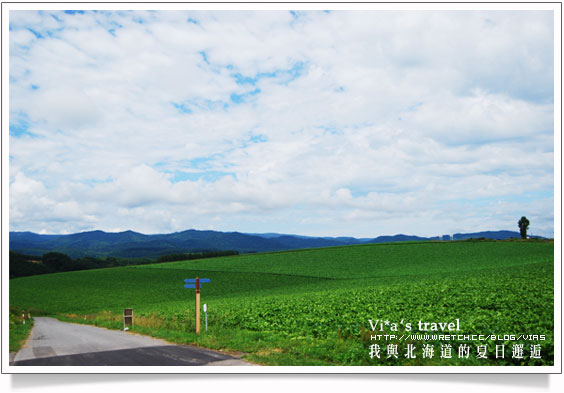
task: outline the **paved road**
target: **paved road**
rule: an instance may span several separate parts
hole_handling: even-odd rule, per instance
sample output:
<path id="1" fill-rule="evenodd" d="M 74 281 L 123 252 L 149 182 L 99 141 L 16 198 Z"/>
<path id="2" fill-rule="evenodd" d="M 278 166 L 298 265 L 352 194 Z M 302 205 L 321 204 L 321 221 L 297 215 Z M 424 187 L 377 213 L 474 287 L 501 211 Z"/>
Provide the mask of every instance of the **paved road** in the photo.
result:
<path id="1" fill-rule="evenodd" d="M 213 351 L 196 347 L 169 344 L 165 341 L 135 334 L 84 325 L 61 322 L 53 318 L 35 317 L 31 336 L 26 345 L 15 356 L 13 365 L 18 366 L 30 365 L 35 366 L 51 365 L 56 366 L 173 366 L 177 365 L 186 366 L 246 366 L 253 365 L 236 357 Z"/>

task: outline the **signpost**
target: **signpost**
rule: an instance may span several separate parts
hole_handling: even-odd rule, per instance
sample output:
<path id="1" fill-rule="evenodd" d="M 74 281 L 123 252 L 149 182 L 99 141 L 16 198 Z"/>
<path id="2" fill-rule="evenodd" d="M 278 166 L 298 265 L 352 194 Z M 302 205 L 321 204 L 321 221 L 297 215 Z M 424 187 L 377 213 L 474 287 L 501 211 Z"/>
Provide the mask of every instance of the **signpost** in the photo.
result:
<path id="1" fill-rule="evenodd" d="M 133 326 L 133 309 L 131 308 L 126 308 L 125 307 L 123 316 L 124 324 L 124 331 L 128 329 L 126 326 L 127 325 Z"/>
<path id="2" fill-rule="evenodd" d="M 184 287 L 188 289 L 196 288 L 195 311 L 196 325 L 195 330 L 196 334 L 200 334 L 200 283 L 209 283 L 211 279 L 203 278 L 201 279 L 197 277 L 196 279 L 184 279 L 185 283 Z M 207 312 L 206 314 L 206 331 L 207 329 Z"/>

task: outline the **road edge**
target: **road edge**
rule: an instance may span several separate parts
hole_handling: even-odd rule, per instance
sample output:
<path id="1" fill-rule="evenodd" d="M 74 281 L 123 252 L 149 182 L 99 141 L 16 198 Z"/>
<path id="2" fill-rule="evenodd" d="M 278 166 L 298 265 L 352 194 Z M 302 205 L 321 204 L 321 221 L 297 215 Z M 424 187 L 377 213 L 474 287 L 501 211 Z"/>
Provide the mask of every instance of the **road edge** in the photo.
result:
<path id="1" fill-rule="evenodd" d="M 227 351 L 214 349 L 194 344 L 186 344 L 171 342 L 162 338 L 149 335 L 137 332 L 125 331 L 122 329 L 113 329 L 103 326 L 87 323 L 78 323 L 59 319 L 57 315 L 44 315 L 43 317 L 56 319 L 60 322 L 78 325 L 84 325 L 104 329 L 110 331 L 120 331 L 127 334 L 141 336 L 163 341 L 169 345 L 174 345 L 179 346 L 196 348 L 226 355 L 232 356 L 238 360 L 245 362 L 252 366 L 263 366 L 263 365 L 241 358 L 247 353 L 239 351 Z M 26 342 L 20 349 L 20 351 L 28 345 L 28 343 L 32 336 L 35 325 L 34 325 Z M 220 364 L 214 365 L 210 363 L 205 366 L 217 366 Z M 12 357 L 10 357 L 10 365 L 12 365 L 13 361 Z M 14 353 L 14 359 L 17 354 L 19 352 Z"/>

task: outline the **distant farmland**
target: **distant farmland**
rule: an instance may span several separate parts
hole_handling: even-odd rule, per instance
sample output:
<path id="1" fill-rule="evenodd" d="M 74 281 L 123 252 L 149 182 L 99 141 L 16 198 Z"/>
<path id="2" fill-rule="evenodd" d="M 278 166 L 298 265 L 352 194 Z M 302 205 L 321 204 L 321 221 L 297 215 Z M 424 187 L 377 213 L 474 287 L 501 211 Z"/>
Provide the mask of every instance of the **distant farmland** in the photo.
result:
<path id="1" fill-rule="evenodd" d="M 61 319 L 120 328 L 122 308 L 133 307 L 136 318 L 135 331 L 182 343 L 194 343 L 212 348 L 246 352 L 246 359 L 269 365 L 553 365 L 553 241 L 457 241 L 453 242 L 422 242 L 360 245 L 257 254 L 118 268 L 51 274 L 10 280 L 10 306 L 57 316 Z M 530 341 L 489 341 L 488 359 L 478 359 L 473 351 L 468 358 L 440 359 L 440 341 L 428 341 L 436 347 L 434 357 L 406 359 L 401 348 L 409 343 L 421 347 L 424 342 L 376 341 L 371 338 L 369 319 L 439 322 L 459 320 L 461 329 L 457 334 L 510 335 L 545 335 L 544 342 L 534 341 L 541 346 L 541 358 L 531 358 L 529 351 Z M 202 302 L 208 305 L 209 332 L 198 336 L 194 334 L 194 290 L 183 288 L 183 279 L 198 276 L 212 279 L 202 290 Z M 384 347 L 390 343 L 398 344 L 400 357 L 369 357 L 369 347 L 376 343 Z M 524 358 L 511 358 L 511 345 L 523 343 L 525 350 Z M 496 360 L 494 346 L 507 344 L 506 357 Z M 456 348 L 463 341 L 453 340 L 448 343 Z"/>

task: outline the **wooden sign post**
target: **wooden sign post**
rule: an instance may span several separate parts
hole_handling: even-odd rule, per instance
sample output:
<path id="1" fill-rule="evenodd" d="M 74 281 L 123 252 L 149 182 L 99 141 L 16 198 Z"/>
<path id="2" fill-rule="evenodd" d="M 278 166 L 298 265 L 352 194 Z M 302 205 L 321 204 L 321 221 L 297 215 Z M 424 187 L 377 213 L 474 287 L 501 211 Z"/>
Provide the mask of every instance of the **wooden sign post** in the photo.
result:
<path id="1" fill-rule="evenodd" d="M 195 307 L 196 321 L 196 325 L 195 330 L 196 334 L 200 334 L 200 282 L 198 276 L 196 279 L 196 302 Z"/>
<path id="2" fill-rule="evenodd" d="M 185 279 L 185 283 L 184 287 L 190 289 L 196 288 L 195 307 L 195 330 L 196 334 L 200 334 L 201 329 L 200 324 L 201 326 L 200 315 L 200 283 L 209 283 L 210 279 L 205 278 L 201 279 L 197 277 L 196 279 Z"/>
<path id="3" fill-rule="evenodd" d="M 124 322 L 124 330 L 128 329 L 126 327 L 127 325 L 132 326 L 133 326 L 133 309 L 131 308 L 127 308 L 125 309 L 124 310 L 123 320 Z"/>

